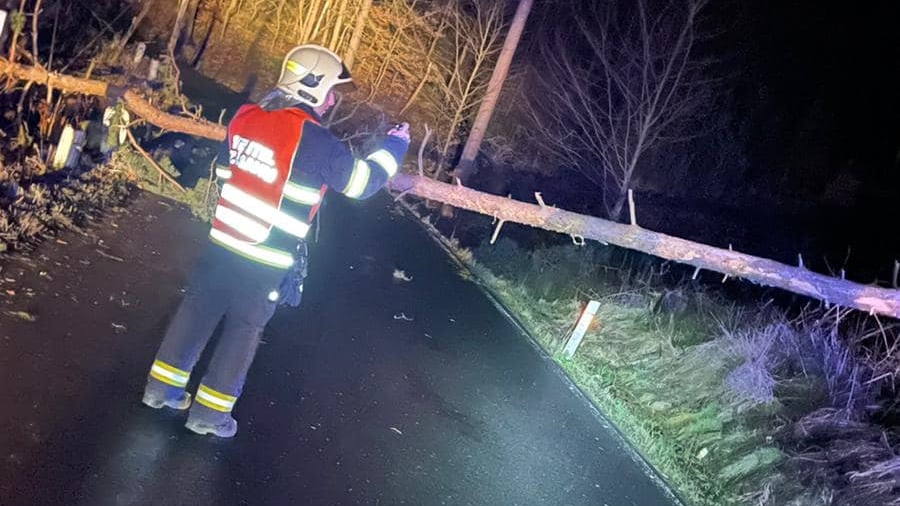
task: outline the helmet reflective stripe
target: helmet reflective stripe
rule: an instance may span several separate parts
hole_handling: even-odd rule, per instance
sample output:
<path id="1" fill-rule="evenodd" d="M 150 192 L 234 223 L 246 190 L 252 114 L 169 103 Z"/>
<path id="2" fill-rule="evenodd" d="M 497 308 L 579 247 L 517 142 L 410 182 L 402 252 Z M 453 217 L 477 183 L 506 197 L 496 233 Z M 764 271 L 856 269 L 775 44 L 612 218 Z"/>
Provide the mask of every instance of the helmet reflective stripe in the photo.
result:
<path id="1" fill-rule="evenodd" d="M 371 160 L 379 165 L 386 171 L 389 176 L 395 175 L 398 170 L 398 162 L 389 151 L 382 149 L 370 154 L 367 158 L 367 160 Z"/>
<path id="2" fill-rule="evenodd" d="M 357 198 L 361 197 L 365 190 L 369 180 L 371 170 L 368 164 L 363 160 L 357 160 L 349 181 L 342 193 L 352 198 Z"/>
<path id="3" fill-rule="evenodd" d="M 202 405 L 221 412 L 231 412 L 237 399 L 237 398 L 217 391 L 201 384 L 197 392 L 196 399 Z"/>
<path id="4" fill-rule="evenodd" d="M 276 208 L 258 199 L 230 184 L 226 184 L 222 191 L 221 197 L 225 200 L 235 205 L 253 216 L 258 218 L 266 223 L 270 223 L 284 231 L 299 238 L 305 238 L 309 229 L 309 225 L 288 215 Z"/>
<path id="5" fill-rule="evenodd" d="M 295 74 L 299 74 L 301 75 L 309 73 L 309 69 L 305 68 L 296 61 L 287 60 L 285 64 L 286 70 Z"/>
<path id="6" fill-rule="evenodd" d="M 230 168 L 225 166 L 217 165 L 215 171 L 217 177 L 223 179 L 230 179 L 232 176 L 232 172 Z"/>
<path id="7" fill-rule="evenodd" d="M 286 198 L 292 201 L 305 205 L 312 206 L 318 204 L 321 200 L 320 190 L 288 182 L 284 188 L 283 193 Z"/>
<path id="8" fill-rule="evenodd" d="M 219 230 L 213 228 L 210 232 L 210 236 L 212 240 L 236 253 L 258 262 L 278 268 L 287 269 L 293 265 L 294 261 L 292 254 L 263 246 L 253 245 L 235 238 Z"/>
<path id="9" fill-rule="evenodd" d="M 269 236 L 270 229 L 256 221 L 225 206 L 219 205 L 215 211 L 215 218 L 256 243 L 260 243 L 266 240 Z"/>
<path id="10" fill-rule="evenodd" d="M 150 373 L 151 377 L 169 385 L 182 388 L 186 386 L 189 380 L 189 373 L 167 364 L 157 359 L 153 364 Z"/>

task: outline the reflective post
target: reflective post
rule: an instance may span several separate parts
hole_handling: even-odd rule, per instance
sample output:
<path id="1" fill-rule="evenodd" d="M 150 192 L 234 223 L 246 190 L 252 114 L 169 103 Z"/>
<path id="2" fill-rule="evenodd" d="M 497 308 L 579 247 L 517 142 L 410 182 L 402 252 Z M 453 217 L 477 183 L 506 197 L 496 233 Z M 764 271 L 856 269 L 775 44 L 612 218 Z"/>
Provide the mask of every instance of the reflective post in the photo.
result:
<path id="1" fill-rule="evenodd" d="M 591 300 L 580 317 L 573 332 L 568 341 L 564 349 L 564 354 L 566 358 L 571 359 L 574 355 L 581 343 L 589 327 L 599 308 L 599 302 Z"/>

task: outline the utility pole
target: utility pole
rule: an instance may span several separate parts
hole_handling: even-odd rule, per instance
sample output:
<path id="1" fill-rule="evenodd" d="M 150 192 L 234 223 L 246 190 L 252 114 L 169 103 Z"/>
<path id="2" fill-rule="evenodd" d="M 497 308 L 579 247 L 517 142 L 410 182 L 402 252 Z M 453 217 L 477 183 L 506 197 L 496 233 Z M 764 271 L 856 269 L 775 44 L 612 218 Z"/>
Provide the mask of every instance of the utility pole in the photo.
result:
<path id="1" fill-rule="evenodd" d="M 533 4 L 533 0 L 520 0 L 515 13 L 482 102 L 479 109 L 455 172 L 463 181 L 475 171 L 475 160 L 482 143 L 504 83 L 508 74 L 512 59 L 521 37 L 524 27 Z"/>

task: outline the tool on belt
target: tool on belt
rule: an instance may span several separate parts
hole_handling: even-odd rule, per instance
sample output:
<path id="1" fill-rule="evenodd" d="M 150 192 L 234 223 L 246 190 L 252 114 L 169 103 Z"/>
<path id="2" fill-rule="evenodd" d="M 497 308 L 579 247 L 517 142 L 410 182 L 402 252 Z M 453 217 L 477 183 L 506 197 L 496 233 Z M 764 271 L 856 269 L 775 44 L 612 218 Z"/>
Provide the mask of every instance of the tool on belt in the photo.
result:
<path id="1" fill-rule="evenodd" d="M 308 259 L 308 247 L 305 240 L 301 240 L 298 244 L 294 256 L 294 264 L 285 275 L 278 289 L 279 297 L 278 304 L 296 307 L 300 305 L 302 298 L 304 280 L 307 275 Z"/>

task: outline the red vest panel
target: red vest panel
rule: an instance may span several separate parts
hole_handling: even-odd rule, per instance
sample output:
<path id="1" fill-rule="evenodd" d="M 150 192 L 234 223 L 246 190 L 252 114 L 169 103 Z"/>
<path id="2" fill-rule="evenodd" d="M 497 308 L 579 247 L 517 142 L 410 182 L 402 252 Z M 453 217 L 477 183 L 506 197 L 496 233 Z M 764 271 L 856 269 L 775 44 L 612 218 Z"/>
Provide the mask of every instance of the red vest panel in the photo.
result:
<path id="1" fill-rule="evenodd" d="M 226 212 L 231 218 L 228 225 L 217 216 L 213 223 L 213 228 L 249 244 L 263 243 L 267 234 L 257 233 L 252 237 L 246 234 L 247 227 L 234 227 L 234 212 L 242 215 L 239 221 L 252 220 L 250 230 L 264 228 L 269 231 L 276 224 L 271 212 L 257 212 L 246 207 L 280 210 L 285 186 L 290 178 L 295 155 L 302 133 L 304 121 L 316 121 L 311 115 L 297 108 L 291 108 L 267 111 L 255 104 L 249 104 L 241 107 L 229 125 L 227 142 L 230 150 L 230 167 L 232 174 L 224 189 L 218 205 L 226 208 Z M 233 194 L 238 194 L 242 199 L 235 199 Z"/>

